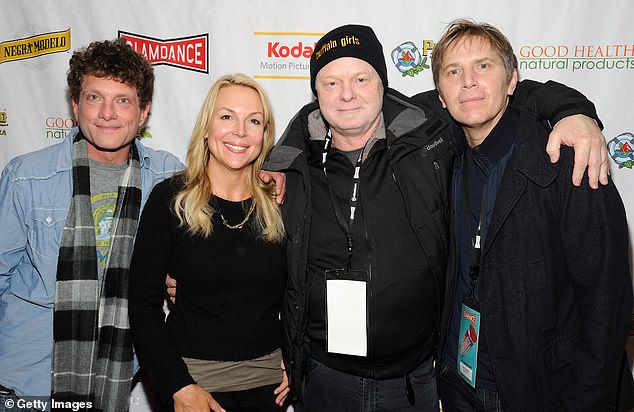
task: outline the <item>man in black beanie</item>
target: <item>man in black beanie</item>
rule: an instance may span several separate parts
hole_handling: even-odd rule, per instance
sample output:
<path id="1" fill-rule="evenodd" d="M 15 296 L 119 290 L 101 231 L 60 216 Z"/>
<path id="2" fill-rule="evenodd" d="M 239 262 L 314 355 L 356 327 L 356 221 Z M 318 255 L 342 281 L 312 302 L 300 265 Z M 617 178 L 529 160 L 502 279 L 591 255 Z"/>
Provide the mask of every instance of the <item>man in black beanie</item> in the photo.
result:
<path id="1" fill-rule="evenodd" d="M 284 332 L 283 355 L 292 390 L 297 398 L 296 411 L 330 411 L 353 410 L 384 411 L 439 411 L 434 364 L 446 269 L 449 212 L 448 191 L 454 156 L 450 141 L 454 125 L 442 110 L 436 96 L 422 95 L 413 100 L 388 87 L 388 78 L 382 46 L 370 26 L 346 25 L 330 31 L 317 42 L 310 62 L 311 88 L 318 99 L 299 110 L 268 158 L 266 169 L 286 172 L 287 193 L 282 212 L 288 237 L 288 283 L 282 309 Z M 567 115 L 581 113 L 596 118 L 593 105 L 577 92 L 559 84 L 519 83 L 515 103 L 540 108 L 538 115 L 554 123 Z"/>
<path id="2" fill-rule="evenodd" d="M 336 28 L 320 39 L 316 45 L 310 60 L 310 66 L 311 88 L 315 96 L 317 96 L 317 91 L 315 85 L 317 74 L 324 66 L 337 59 L 344 57 L 353 57 L 365 61 L 373 67 L 381 80 L 384 90 L 387 90 L 388 86 L 387 70 L 385 60 L 383 53 L 382 46 L 372 29 L 368 26 L 356 25 L 347 25 Z"/>

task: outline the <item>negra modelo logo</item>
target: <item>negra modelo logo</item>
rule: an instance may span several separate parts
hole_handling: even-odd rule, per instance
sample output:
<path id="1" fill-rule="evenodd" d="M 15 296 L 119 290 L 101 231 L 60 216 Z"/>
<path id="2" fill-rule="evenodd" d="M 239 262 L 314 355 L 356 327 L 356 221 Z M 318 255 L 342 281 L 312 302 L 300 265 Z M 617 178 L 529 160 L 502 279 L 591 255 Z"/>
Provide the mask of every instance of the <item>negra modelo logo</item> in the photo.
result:
<path id="1" fill-rule="evenodd" d="M 12 40 L 0 43 L 0 64 L 6 62 L 21 60 L 35 57 L 69 50 L 71 45 L 70 36 L 70 28 L 64 31 L 54 32 L 32 36 L 27 38 Z"/>
<path id="2" fill-rule="evenodd" d="M 119 31 L 118 36 L 126 39 L 128 43 L 133 49 L 144 56 L 153 65 L 166 65 L 201 72 L 208 73 L 208 33 L 193 36 L 170 39 L 159 39 L 131 33 Z"/>

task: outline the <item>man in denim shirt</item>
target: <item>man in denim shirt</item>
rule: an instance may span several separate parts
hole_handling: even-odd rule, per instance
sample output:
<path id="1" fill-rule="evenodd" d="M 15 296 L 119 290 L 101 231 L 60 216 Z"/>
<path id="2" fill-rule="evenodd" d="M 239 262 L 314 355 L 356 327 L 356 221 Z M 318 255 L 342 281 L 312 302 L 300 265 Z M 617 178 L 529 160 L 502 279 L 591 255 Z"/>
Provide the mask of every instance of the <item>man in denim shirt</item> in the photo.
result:
<path id="1" fill-rule="evenodd" d="M 95 42 L 73 54 L 67 76 L 73 109 L 79 124 L 62 143 L 12 159 L 3 171 L 0 183 L 0 337 L 0 410 L 43 409 L 66 407 L 119 411 L 128 409 L 131 383 L 136 364 L 133 359 L 127 314 L 127 278 L 132 244 L 140 212 L 154 185 L 184 167 L 173 154 L 148 148 L 136 139 L 149 114 L 154 82 L 153 69 L 143 57 L 132 50 L 122 38 L 114 41 Z"/>

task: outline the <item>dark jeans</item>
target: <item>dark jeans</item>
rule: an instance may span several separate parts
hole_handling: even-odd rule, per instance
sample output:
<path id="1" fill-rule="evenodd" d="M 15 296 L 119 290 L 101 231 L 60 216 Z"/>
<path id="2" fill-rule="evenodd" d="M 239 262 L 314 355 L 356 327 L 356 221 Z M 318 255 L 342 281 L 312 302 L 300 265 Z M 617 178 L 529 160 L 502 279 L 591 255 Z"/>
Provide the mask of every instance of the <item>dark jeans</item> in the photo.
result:
<path id="1" fill-rule="evenodd" d="M 459 376 L 456 369 L 450 367 L 442 361 L 438 375 L 438 392 L 443 408 L 443 412 L 466 412 L 470 411 L 485 412 L 503 412 L 502 406 L 497 392 L 481 388 L 473 388 Z"/>
<path id="2" fill-rule="evenodd" d="M 279 406 L 275 403 L 276 395 L 272 393 L 280 384 L 274 384 L 246 390 L 226 392 L 211 392 L 213 398 L 228 412 L 280 412 L 286 409 Z M 173 411 L 173 404 L 168 407 L 163 409 L 163 411 Z"/>
<path id="3" fill-rule="evenodd" d="M 355 376 L 330 368 L 312 359 L 311 364 L 302 385 L 302 394 L 303 402 L 294 406 L 296 412 L 353 411 L 365 411 L 369 412 L 382 411 L 414 411 L 439 412 L 439 406 L 432 358 L 418 366 L 409 376 L 415 399 L 415 404 L 411 405 L 407 398 L 405 376 L 392 379 L 372 379 Z"/>
<path id="4" fill-rule="evenodd" d="M 276 397 L 273 392 L 280 384 L 274 384 L 246 390 L 227 392 L 217 392 L 212 394 L 215 400 L 228 412 L 279 412 L 284 410 L 274 402 Z"/>

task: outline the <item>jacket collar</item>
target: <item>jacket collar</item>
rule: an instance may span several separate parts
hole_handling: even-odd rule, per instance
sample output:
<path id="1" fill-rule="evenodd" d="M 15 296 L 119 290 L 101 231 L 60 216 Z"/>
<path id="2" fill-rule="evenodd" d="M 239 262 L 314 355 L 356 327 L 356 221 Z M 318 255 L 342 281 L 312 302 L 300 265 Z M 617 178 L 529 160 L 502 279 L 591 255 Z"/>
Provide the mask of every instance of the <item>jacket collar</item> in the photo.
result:
<path id="1" fill-rule="evenodd" d="M 308 127 L 309 139 L 312 141 L 323 141 L 328 131 L 328 126 L 323 118 L 319 109 L 317 109 L 308 114 Z M 365 160 L 376 142 L 380 140 L 386 139 L 386 133 L 383 113 L 380 113 L 379 124 L 367 143 L 364 152 L 362 160 Z"/>
<path id="2" fill-rule="evenodd" d="M 445 129 L 446 123 L 437 116 L 433 111 L 425 112 L 422 108 L 411 103 L 407 97 L 389 88 L 385 96 L 384 106 L 383 110 L 387 133 L 387 143 L 390 150 L 391 161 L 396 162 L 413 151 L 422 148 L 428 152 L 444 142 L 444 138 L 438 135 L 439 131 Z M 386 104 L 387 100 L 393 104 Z"/>
<path id="3" fill-rule="evenodd" d="M 525 109 L 518 109 L 519 121 L 516 117 L 517 128 L 514 141 L 514 150 L 508 166 L 514 170 L 532 181 L 542 187 L 548 186 L 555 178 L 556 174 L 552 169 L 552 165 L 546 159 L 545 143 L 537 137 L 540 133 L 535 122 L 534 115 L 529 112 Z M 462 130 L 456 126 L 453 138 L 457 154 L 455 161 L 459 164 L 463 161 L 462 157 L 463 151 L 468 149 Z M 535 156 L 534 153 L 543 153 L 543 156 Z"/>
<path id="4" fill-rule="evenodd" d="M 436 137 L 437 133 L 445 128 L 446 124 L 434 113 L 430 111 L 429 115 L 421 108 L 409 102 L 409 98 L 394 90 L 389 88 L 384 95 L 382 114 L 384 127 L 380 127 L 385 133 L 385 137 L 392 161 L 397 161 L 412 151 L 423 147 L 430 151 L 439 144 L 444 143 L 443 137 Z M 285 131 L 267 159 L 266 166 L 267 170 L 280 170 L 292 168 L 294 162 L 298 156 L 307 151 L 305 138 L 322 140 L 326 132 L 326 126 L 319 110 L 318 101 L 312 101 L 301 109 L 289 123 Z M 421 136 L 432 136 L 437 140 L 421 138 Z M 377 140 L 383 136 L 375 135 Z"/>
<path id="5" fill-rule="evenodd" d="M 498 163 L 511 149 L 515 140 L 517 126 L 519 121 L 519 115 L 516 110 L 512 109 L 509 105 L 497 124 L 482 143 L 472 149 L 477 165 L 479 160 L 486 167 L 491 167 Z"/>
<path id="6" fill-rule="evenodd" d="M 487 253 L 506 220 L 525 191 L 530 180 L 540 187 L 547 187 L 556 180 L 557 174 L 553 169 L 553 165 L 546 159 L 544 131 L 539 130 L 539 125 L 532 114 L 522 109 L 520 116 L 514 148 L 497 195 L 496 204 L 489 227 L 490 231 L 485 242 L 483 253 Z"/>

